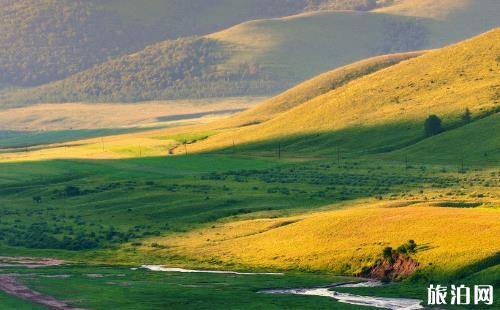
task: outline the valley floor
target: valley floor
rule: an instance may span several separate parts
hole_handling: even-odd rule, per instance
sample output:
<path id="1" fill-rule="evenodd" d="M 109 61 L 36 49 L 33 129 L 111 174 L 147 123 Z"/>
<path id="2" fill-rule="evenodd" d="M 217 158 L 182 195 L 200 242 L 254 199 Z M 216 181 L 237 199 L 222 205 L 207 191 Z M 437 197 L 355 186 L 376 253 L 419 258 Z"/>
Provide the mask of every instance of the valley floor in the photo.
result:
<path id="1" fill-rule="evenodd" d="M 486 125 L 495 127 L 494 116 L 387 153 L 373 154 L 338 149 L 330 154 L 317 152 L 296 142 L 281 144 L 278 152 L 269 147 L 273 143 L 237 146 L 201 154 L 191 153 L 193 146 L 222 131 L 206 125 L 165 129 L 151 129 L 65 143 L 41 145 L 19 152 L 3 151 L 0 164 L 0 256 L 49 257 L 66 260 L 69 265 L 27 269 L 0 263 L 0 273 L 21 286 L 77 308 L 104 309 L 116 304 L 125 309 L 140 303 L 147 309 L 158 309 L 173 304 L 179 309 L 224 307 L 245 309 L 266 308 L 306 308 L 366 309 L 360 306 L 341 304 L 330 298 L 316 296 L 265 295 L 257 292 L 267 289 L 312 288 L 345 281 L 332 275 L 365 276 L 391 260 L 384 254 L 387 247 L 392 247 L 391 257 L 398 260 L 404 256 L 411 264 L 408 274 L 393 275 L 404 282 L 378 288 L 337 288 L 356 295 L 424 299 L 429 282 L 448 284 L 498 284 L 499 270 L 500 173 L 493 154 L 475 156 L 464 161 L 460 154 L 442 156 L 436 142 Z M 284 272 L 285 276 L 164 273 L 131 269 L 145 264 L 202 269 Z M 28 301 L 22 301 L 0 292 L 0 305 L 18 309 L 37 309 Z M 188 154 L 167 155 L 169 147 Z M 425 144 L 437 150 L 429 156 Z M 415 248 L 409 251 L 408 240 L 415 241 Z"/>

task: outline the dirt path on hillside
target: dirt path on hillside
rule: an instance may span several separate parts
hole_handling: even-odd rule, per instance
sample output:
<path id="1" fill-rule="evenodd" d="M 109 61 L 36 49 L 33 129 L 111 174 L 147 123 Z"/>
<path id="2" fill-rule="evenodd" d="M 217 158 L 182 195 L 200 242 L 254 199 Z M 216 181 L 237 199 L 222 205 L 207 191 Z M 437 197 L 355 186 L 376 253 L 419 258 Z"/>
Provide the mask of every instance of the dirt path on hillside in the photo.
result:
<path id="1" fill-rule="evenodd" d="M 58 300 L 52 297 L 35 291 L 20 283 L 14 275 L 0 275 L 0 290 L 10 295 L 48 307 L 49 309 L 62 310 L 84 310 L 82 309 L 74 308 L 61 301 Z"/>

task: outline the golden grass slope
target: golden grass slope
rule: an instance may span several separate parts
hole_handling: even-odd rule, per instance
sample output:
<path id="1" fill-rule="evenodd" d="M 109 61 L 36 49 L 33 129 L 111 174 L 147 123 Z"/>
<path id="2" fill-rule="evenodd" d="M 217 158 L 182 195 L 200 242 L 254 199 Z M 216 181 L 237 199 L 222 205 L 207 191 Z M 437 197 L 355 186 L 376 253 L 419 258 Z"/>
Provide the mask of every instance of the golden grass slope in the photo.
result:
<path id="1" fill-rule="evenodd" d="M 491 257 L 500 251 L 500 213 L 498 209 L 481 207 L 469 209 L 438 207 L 423 204 L 411 205 L 388 203 L 379 204 L 343 210 L 315 213 L 301 217 L 253 220 L 221 224 L 215 228 L 196 231 L 160 242 L 172 248 L 174 253 L 184 255 L 202 261 L 220 261 L 225 264 L 238 264 L 255 267 L 313 270 L 327 271 L 339 274 L 357 274 L 365 266 L 371 266 L 381 255 L 383 248 L 387 246 L 397 247 L 410 239 L 414 239 L 419 246 L 416 258 L 420 264 L 420 268 L 431 269 L 435 272 L 453 273 L 469 265 Z"/>
<path id="2" fill-rule="evenodd" d="M 316 97 L 344 85 L 353 80 L 406 60 L 422 55 L 425 52 L 412 52 L 379 56 L 360 61 L 328 72 L 321 74 L 290 89 L 248 110 L 217 124 L 220 127 L 235 127 L 264 122 L 275 116 Z"/>
<path id="3" fill-rule="evenodd" d="M 360 128 L 382 127 L 398 123 L 407 123 L 409 132 L 416 136 L 421 136 L 423 120 L 430 114 L 437 114 L 447 122 L 456 121 L 459 115 L 467 107 L 475 114 L 495 108 L 500 104 L 500 27 L 479 36 L 398 64 L 352 81 L 346 85 L 310 100 L 262 124 L 237 129 L 223 133 L 194 146 L 201 150 L 218 148 L 230 145 L 234 139 L 238 144 L 249 143 L 295 135 L 306 135 Z"/>

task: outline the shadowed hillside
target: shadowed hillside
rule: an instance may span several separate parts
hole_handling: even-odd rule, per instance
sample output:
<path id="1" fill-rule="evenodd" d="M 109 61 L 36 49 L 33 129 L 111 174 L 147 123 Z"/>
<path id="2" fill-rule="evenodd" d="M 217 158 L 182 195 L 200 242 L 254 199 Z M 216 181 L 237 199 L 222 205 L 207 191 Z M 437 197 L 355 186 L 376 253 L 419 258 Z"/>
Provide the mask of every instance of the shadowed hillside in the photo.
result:
<path id="1" fill-rule="evenodd" d="M 288 88 L 301 81 L 323 72 L 373 55 L 418 49 L 424 46 L 424 28 L 415 18 L 378 14 L 361 15 L 353 12 L 323 12 L 299 15 L 288 18 L 253 21 L 208 36 L 164 42 L 152 45 L 137 53 L 121 57 L 72 76 L 66 79 L 32 89 L 22 90 L 8 94 L 2 100 L 4 106 L 45 102 L 71 102 L 78 101 L 101 102 L 131 102 L 140 100 L 194 98 L 251 95 L 269 95 Z M 327 33 L 323 29 L 334 29 Z M 181 50 L 187 55 L 181 57 Z"/>
<path id="2" fill-rule="evenodd" d="M 299 12 L 305 5 L 303 0 L 261 0 L 249 2 L 245 1 L 213 0 L 169 0 L 165 1 L 153 0 L 144 1 L 132 0 L 79 1 L 59 0 L 0 0 L 0 7 L 0 73 L 0 83 L 23 86 L 37 85 L 60 79 L 90 67 L 95 64 L 105 62 L 111 57 L 127 54 L 141 49 L 150 44 L 167 39 L 198 34 L 204 34 L 251 19 L 286 15 Z"/>
<path id="3" fill-rule="evenodd" d="M 77 1 L 61 0 L 0 0 L 0 73 L 0 83 L 21 86 L 33 86 L 60 79 L 106 61 L 111 57 L 123 55 L 142 49 L 147 45 L 167 39 L 174 39 L 182 36 L 203 35 L 244 21 L 260 18 L 285 16 L 312 9 L 373 9 L 379 6 L 372 0 L 258 0 L 251 1 L 217 0 L 150 0 L 146 1 L 134 0 Z"/>
<path id="4" fill-rule="evenodd" d="M 289 17 L 246 22 L 231 28 L 199 38 L 188 39 L 194 42 L 209 40 L 211 48 L 209 52 L 225 56 L 209 61 L 199 61 L 192 59 L 187 68 L 169 56 L 187 47 L 185 40 L 164 42 L 152 45 L 138 53 L 116 59 L 55 83 L 6 95 L 2 100 L 4 106 L 44 102 L 66 102 L 70 101 L 111 102 L 167 99 L 254 95 L 269 95 L 283 90 L 323 72 L 376 55 L 439 47 L 458 41 L 498 26 L 499 2 L 492 0 L 481 1 L 481 6 L 471 0 L 452 2 L 445 0 L 433 2 L 405 0 L 385 3 L 383 8 L 374 7 L 372 12 L 334 11 L 305 13 Z M 269 11 L 277 13 L 278 9 L 271 5 L 263 5 L 266 9 L 261 15 L 272 15 Z M 236 10 L 233 6 L 228 6 L 226 10 Z M 164 74 L 158 74 L 157 68 L 161 68 Z M 207 16 L 212 16 L 213 12 L 206 11 Z M 197 48 L 195 43 L 189 49 Z"/>

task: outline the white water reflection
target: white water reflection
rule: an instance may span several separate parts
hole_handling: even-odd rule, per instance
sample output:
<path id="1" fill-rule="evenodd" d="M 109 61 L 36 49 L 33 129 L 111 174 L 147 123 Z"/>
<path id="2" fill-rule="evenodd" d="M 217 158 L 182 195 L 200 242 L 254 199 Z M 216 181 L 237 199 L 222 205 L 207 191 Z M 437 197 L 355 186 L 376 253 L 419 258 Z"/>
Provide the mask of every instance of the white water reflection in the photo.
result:
<path id="1" fill-rule="evenodd" d="M 152 271 L 163 272 L 169 272 L 192 273 L 204 273 L 223 274 L 246 275 L 285 275 L 282 273 L 258 273 L 240 272 L 230 271 L 208 270 L 194 270 L 179 268 L 170 268 L 162 266 L 156 265 L 143 265 L 139 268 L 147 269 Z"/>
<path id="2" fill-rule="evenodd" d="M 421 306 L 422 300 L 415 299 L 395 298 L 377 297 L 356 295 L 352 294 L 335 292 L 329 288 L 299 288 L 295 289 L 279 289 L 262 291 L 262 293 L 273 294 L 291 294 L 295 295 L 318 296 L 333 298 L 340 302 L 348 304 L 373 307 L 394 310 L 410 310 L 425 309 Z M 344 284 L 335 287 L 373 287 L 381 285 L 381 282 L 370 281 L 366 282 L 351 284 Z"/>

